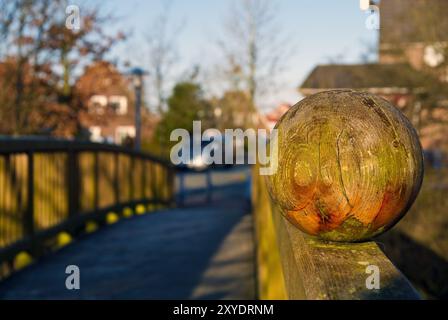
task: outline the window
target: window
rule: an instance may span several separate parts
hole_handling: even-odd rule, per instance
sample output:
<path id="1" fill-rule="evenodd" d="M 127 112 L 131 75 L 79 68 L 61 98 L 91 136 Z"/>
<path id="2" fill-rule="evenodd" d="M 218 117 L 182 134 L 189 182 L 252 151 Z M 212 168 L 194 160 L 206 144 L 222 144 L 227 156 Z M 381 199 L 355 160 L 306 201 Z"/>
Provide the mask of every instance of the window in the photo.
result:
<path id="1" fill-rule="evenodd" d="M 93 126 L 89 128 L 90 138 L 91 141 L 96 142 L 102 142 L 103 140 L 102 136 L 101 135 L 101 128 L 97 126 Z"/>
<path id="2" fill-rule="evenodd" d="M 118 126 L 115 131 L 115 142 L 118 144 L 123 144 L 124 141 L 128 138 L 135 138 L 135 134 L 136 134 L 134 126 Z"/>
<path id="3" fill-rule="evenodd" d="M 91 113 L 104 114 L 105 110 L 105 108 L 107 105 L 107 97 L 103 95 L 95 95 L 91 97 L 89 101 L 89 110 Z"/>
<path id="4" fill-rule="evenodd" d="M 119 115 L 124 115 L 127 113 L 128 103 L 127 98 L 124 96 L 111 96 L 109 99 L 109 105 L 114 112 Z"/>

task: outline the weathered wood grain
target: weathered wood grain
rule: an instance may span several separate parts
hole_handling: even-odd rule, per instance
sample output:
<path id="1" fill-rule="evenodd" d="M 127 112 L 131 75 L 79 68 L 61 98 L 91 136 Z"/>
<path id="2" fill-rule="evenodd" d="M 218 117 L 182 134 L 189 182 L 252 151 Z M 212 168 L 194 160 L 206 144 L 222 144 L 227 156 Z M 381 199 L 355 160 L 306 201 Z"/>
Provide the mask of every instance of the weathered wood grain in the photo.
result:
<path id="1" fill-rule="evenodd" d="M 296 228 L 277 212 L 274 206 L 273 215 L 276 231 L 287 291 L 289 299 L 332 299 L 419 299 L 418 294 L 408 281 L 383 253 L 375 242 L 355 243 L 341 243 L 327 242 L 307 235 Z M 367 289 L 366 280 L 369 275 L 365 272 L 368 265 L 378 266 L 380 273 L 380 289 Z"/>
<path id="2" fill-rule="evenodd" d="M 296 228 L 284 218 L 279 209 L 269 198 L 264 178 L 258 175 L 258 169 L 255 165 L 253 172 L 252 196 L 258 271 L 257 275 L 258 283 L 258 295 L 260 299 L 357 299 L 420 299 L 415 290 L 405 277 L 393 265 L 374 242 L 356 243 L 350 243 L 326 242 L 307 235 Z M 380 271 L 380 290 L 370 290 L 366 288 L 366 280 L 368 276 L 365 269 L 369 264 L 378 266 Z"/>
<path id="3" fill-rule="evenodd" d="M 262 176 L 258 175 L 258 165 L 253 167 L 252 180 L 252 207 L 254 226 L 254 237 L 256 250 L 257 284 L 258 297 L 263 300 L 269 300 L 273 299 L 280 300 L 287 299 L 288 295 L 286 290 L 277 238 L 276 230 L 273 221 L 270 200 L 264 180 Z"/>
<path id="4" fill-rule="evenodd" d="M 328 240 L 346 242 L 367 240 L 389 229 L 402 218 L 414 201 L 422 183 L 423 171 L 422 150 L 415 130 L 403 114 L 389 102 L 382 98 L 371 94 L 347 90 L 332 90 L 307 97 L 291 108 L 277 123 L 278 138 L 272 141 L 278 151 L 276 157 L 278 170 L 269 176 L 268 183 L 271 196 L 291 223 L 306 233 Z"/>

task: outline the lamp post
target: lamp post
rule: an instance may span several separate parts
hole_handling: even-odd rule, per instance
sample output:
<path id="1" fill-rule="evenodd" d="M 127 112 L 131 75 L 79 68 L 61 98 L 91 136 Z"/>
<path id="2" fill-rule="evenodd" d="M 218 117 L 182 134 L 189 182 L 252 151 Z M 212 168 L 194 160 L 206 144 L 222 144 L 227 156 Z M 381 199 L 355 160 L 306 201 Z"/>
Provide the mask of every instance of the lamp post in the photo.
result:
<path id="1" fill-rule="evenodd" d="M 134 67 L 130 72 L 135 92 L 135 135 L 134 148 L 139 152 L 141 148 L 141 109 L 142 99 L 143 77 L 147 74 L 142 68 Z"/>

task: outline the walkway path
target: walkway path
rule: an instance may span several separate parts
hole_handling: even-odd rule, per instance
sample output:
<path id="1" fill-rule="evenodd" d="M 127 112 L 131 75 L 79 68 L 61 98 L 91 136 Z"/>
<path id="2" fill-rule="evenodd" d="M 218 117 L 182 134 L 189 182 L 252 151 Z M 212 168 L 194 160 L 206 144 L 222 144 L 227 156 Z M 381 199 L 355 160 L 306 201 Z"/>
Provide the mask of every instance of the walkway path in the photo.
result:
<path id="1" fill-rule="evenodd" d="M 157 212 L 132 218 L 104 228 L 93 234 L 85 237 L 57 252 L 44 258 L 38 263 L 14 275 L 0 285 L 0 299 L 251 299 L 255 298 L 253 243 L 252 234 L 252 223 L 246 183 L 237 183 L 216 193 L 211 203 Z M 81 272 L 81 290 L 68 291 L 65 287 L 65 269 L 67 265 L 78 265 Z"/>

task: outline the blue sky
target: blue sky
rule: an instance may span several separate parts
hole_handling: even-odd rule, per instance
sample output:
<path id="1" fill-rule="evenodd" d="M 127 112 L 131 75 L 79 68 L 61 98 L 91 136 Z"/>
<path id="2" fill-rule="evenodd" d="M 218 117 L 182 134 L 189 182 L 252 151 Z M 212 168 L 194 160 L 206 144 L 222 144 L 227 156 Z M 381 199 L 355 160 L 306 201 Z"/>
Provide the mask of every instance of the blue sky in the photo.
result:
<path id="1" fill-rule="evenodd" d="M 289 58 L 287 71 L 282 75 L 282 89 L 266 98 L 268 107 L 282 101 L 293 103 L 300 99 L 296 89 L 316 64 L 333 62 L 342 63 L 359 63 L 361 53 L 366 50 L 366 43 L 376 43 L 377 35 L 376 31 L 369 30 L 365 27 L 366 13 L 360 10 L 359 0 L 277 0 L 278 12 L 277 23 L 295 45 L 294 54 Z M 233 0 L 208 1 L 204 0 L 173 0 L 171 12 L 173 21 L 184 21 L 184 26 L 178 38 L 178 48 L 181 58 L 177 67 L 179 71 L 197 63 L 206 64 L 212 61 L 216 53 L 215 37 L 222 29 L 222 23 Z M 133 36 L 128 42 L 117 47 L 112 54 L 122 60 L 128 60 L 134 63 L 144 64 L 145 56 L 144 50 L 140 40 L 145 31 L 149 28 L 153 19 L 160 13 L 162 0 L 93 0 L 103 9 L 121 17 L 120 22 L 110 28 L 111 32 L 117 28 L 133 31 Z"/>

